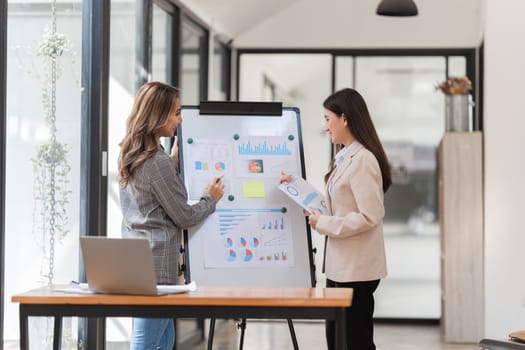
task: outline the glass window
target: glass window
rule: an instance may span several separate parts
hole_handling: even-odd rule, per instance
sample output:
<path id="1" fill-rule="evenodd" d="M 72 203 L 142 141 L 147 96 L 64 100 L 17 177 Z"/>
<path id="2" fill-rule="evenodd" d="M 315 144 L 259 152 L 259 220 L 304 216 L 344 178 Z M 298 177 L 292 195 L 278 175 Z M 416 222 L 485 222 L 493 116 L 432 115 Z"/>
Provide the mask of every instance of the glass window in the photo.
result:
<path id="1" fill-rule="evenodd" d="M 239 65 L 239 101 L 282 101 L 284 106 L 297 107 L 300 111 L 303 146 L 307 179 L 320 190 L 324 189 L 323 177 L 327 170 L 330 159 L 330 148 L 331 142 L 323 128 L 324 123 L 322 102 L 331 92 L 332 55 L 328 54 L 241 54 Z M 322 253 L 316 254 L 317 276 L 318 285 L 324 285 L 324 276 L 321 272 L 322 260 Z M 318 247 L 317 251 L 321 253 L 324 242 L 321 235 L 313 234 L 313 246 Z"/>
<path id="2" fill-rule="evenodd" d="M 182 25 L 181 55 L 180 59 L 181 67 L 180 88 L 181 86 L 181 100 L 184 105 L 198 105 L 200 101 L 207 98 L 206 87 L 207 89 L 207 66 L 202 62 L 207 62 L 207 49 L 208 45 L 207 34 L 204 30 L 188 18 L 183 16 Z"/>
<path id="3" fill-rule="evenodd" d="M 124 137 L 126 121 L 132 105 L 136 90 L 135 81 L 135 25 L 135 0 L 129 0 L 120 2 L 111 6 L 111 32 L 109 92 L 109 103 L 108 154 L 108 237 L 120 237 L 120 227 L 122 216 L 120 209 L 118 181 L 117 176 L 118 170 L 117 166 L 120 142 Z"/>
<path id="4" fill-rule="evenodd" d="M 392 167 L 393 184 L 385 196 L 386 215 L 384 221 L 385 241 L 390 278 L 384 280 L 377 293 L 375 317 L 388 318 L 420 318 L 439 319 L 441 315 L 439 239 L 437 167 L 437 148 L 444 131 L 444 100 L 442 94 L 434 88 L 446 76 L 446 58 L 438 56 L 430 57 L 385 56 L 381 57 L 356 57 L 355 84 L 358 91 L 363 94 Z M 418 299 L 413 298 L 417 292 Z"/>
<path id="5" fill-rule="evenodd" d="M 138 42 L 136 35 L 136 20 L 137 12 L 135 0 L 111 1 L 110 40 L 110 66 L 108 112 L 108 160 L 107 237 L 121 237 L 121 223 L 122 217 L 119 200 L 118 169 L 117 162 L 120 149 L 119 144 L 124 137 L 126 120 L 131 109 L 136 89 L 136 76 L 135 72 L 136 58 L 136 46 Z M 106 340 L 107 346 L 125 343 L 129 342 L 131 331 L 131 318 L 106 318 Z"/>
<path id="6" fill-rule="evenodd" d="M 216 38 L 215 37 L 213 51 L 212 78 L 210 100 L 217 100 L 221 101 L 225 100 L 229 100 L 230 78 L 230 51 L 228 47 Z"/>
<path id="7" fill-rule="evenodd" d="M 463 56 L 452 56 L 448 57 L 448 71 L 449 69 L 448 75 L 451 76 L 462 76 L 466 75 L 466 58 Z"/>
<path id="8" fill-rule="evenodd" d="M 356 57 L 356 77 L 355 82 L 357 90 L 363 94 L 373 112 L 373 118 L 379 133 L 384 141 L 399 139 L 400 135 L 405 139 L 416 144 L 428 144 L 437 145 L 444 131 L 444 107 L 441 94 L 435 90 L 435 85 L 442 80 L 445 75 L 445 57 Z"/>
<path id="9" fill-rule="evenodd" d="M 5 264 L 4 347 L 17 346 L 19 336 L 18 305 L 10 303 L 10 295 L 52 283 L 67 283 L 78 276 L 78 259 L 79 253 L 78 238 L 80 177 L 81 74 L 82 40 L 82 4 L 80 0 L 66 2 L 44 1 L 33 2 L 8 0 L 7 68 L 6 193 Z M 34 318 L 30 320 L 30 348 L 42 348 L 50 345 L 53 326 L 53 318 Z M 77 340 L 76 319 L 66 318 L 63 324 L 63 347 L 76 347 Z"/>
<path id="10" fill-rule="evenodd" d="M 335 61 L 336 68 L 335 69 L 335 91 L 339 90 L 343 88 L 354 87 L 354 78 L 353 74 L 354 64 L 354 57 L 350 56 L 336 56 Z"/>
<path id="11" fill-rule="evenodd" d="M 135 68 L 136 32 L 135 28 L 136 4 L 134 0 L 113 2 L 111 8 L 110 69 L 109 90 L 108 163 L 108 237 L 120 237 L 121 221 L 122 217 L 120 208 L 117 177 L 118 169 L 117 165 L 120 148 L 119 143 L 124 137 L 126 119 L 131 109 L 136 89 L 135 82 Z"/>
<path id="12" fill-rule="evenodd" d="M 168 53 L 167 48 L 171 46 L 168 41 L 170 37 L 171 27 L 171 16 L 161 8 L 155 4 L 153 4 L 152 43 L 152 81 L 160 81 L 168 83 L 171 83 L 168 68 Z"/>

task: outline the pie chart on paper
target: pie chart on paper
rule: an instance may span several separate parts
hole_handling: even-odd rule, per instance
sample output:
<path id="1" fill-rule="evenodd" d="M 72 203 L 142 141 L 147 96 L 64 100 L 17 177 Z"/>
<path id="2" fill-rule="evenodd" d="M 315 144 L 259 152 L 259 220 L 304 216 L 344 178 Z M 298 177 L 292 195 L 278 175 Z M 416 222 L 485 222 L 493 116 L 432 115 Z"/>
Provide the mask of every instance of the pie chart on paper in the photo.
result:
<path id="1" fill-rule="evenodd" d="M 243 259 L 245 262 L 249 262 L 250 261 L 253 259 L 253 254 L 251 250 L 247 249 L 243 252 Z"/>
<path id="2" fill-rule="evenodd" d="M 230 249 L 229 248 L 227 255 L 227 260 L 228 262 L 232 262 L 236 260 L 236 254 L 234 250 Z"/>
<path id="3" fill-rule="evenodd" d="M 215 169 L 220 172 L 223 172 L 225 169 L 225 163 L 223 162 L 216 162 L 215 165 Z"/>

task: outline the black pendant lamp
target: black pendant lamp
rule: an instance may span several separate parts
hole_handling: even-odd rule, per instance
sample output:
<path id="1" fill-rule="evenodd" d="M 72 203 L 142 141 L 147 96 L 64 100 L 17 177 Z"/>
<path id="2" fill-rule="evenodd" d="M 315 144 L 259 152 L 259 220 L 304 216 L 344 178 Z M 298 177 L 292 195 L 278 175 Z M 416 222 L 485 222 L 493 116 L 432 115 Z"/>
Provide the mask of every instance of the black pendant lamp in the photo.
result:
<path id="1" fill-rule="evenodd" d="M 411 0 L 382 0 L 379 5 L 376 11 L 377 15 L 388 16 L 396 16 L 401 17 L 410 16 L 414 16 L 418 15 L 418 10 L 415 3 Z"/>

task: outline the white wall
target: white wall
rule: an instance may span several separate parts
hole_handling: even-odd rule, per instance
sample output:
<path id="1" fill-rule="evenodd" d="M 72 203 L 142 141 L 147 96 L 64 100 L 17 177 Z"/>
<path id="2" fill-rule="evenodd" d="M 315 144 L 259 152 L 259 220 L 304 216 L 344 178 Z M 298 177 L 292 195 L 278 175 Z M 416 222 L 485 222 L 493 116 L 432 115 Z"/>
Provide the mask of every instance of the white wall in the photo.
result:
<path id="1" fill-rule="evenodd" d="M 485 232 L 485 332 L 487 337 L 505 338 L 509 331 L 525 328 L 525 283 L 523 277 L 525 273 L 525 226 L 523 221 L 525 209 L 525 190 L 524 181 L 525 165 L 523 153 L 525 149 L 525 123 L 523 102 L 525 89 L 523 85 L 525 74 L 525 27 L 522 16 L 525 12 L 525 0 L 486 0 L 484 102 Z"/>
<path id="2" fill-rule="evenodd" d="M 297 47 L 334 48 L 383 48 L 472 47 L 480 45 L 482 31 L 480 18 L 481 12 L 481 0 L 415 0 L 419 10 L 419 15 L 415 17 L 391 17 L 377 16 L 375 12 L 380 0 L 302 0 L 298 0 L 277 13 L 240 34 L 233 37 L 233 45 L 242 48 L 284 47 L 289 48 Z"/>

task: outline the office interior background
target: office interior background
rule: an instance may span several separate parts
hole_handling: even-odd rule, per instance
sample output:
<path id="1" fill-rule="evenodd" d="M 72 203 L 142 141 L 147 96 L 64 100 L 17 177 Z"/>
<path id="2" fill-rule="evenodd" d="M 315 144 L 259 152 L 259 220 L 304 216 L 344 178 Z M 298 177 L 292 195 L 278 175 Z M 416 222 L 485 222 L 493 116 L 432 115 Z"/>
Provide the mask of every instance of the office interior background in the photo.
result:
<path id="1" fill-rule="evenodd" d="M 1 114 L 1 256 L 1 332 L 4 342 L 18 340 L 18 306 L 10 302 L 10 295 L 52 282 L 61 284 L 81 277 L 78 237 L 85 234 L 120 237 L 120 213 L 116 177 L 118 146 L 136 89 L 147 80 L 161 80 L 182 87 L 182 104 L 196 105 L 203 100 L 276 101 L 300 109 L 307 179 L 321 189 L 323 176 L 331 156 L 330 142 L 323 129 L 322 99 L 340 87 L 356 87 L 366 99 L 394 170 L 394 186 L 386 197 L 385 235 L 389 273 L 377 293 L 376 317 L 395 320 L 441 320 L 440 233 L 438 199 L 438 145 L 444 133 L 444 97 L 434 86 L 452 75 L 467 75 L 473 82 L 470 129 L 483 133 L 483 308 L 484 337 L 503 338 L 512 330 L 525 328 L 525 284 L 520 277 L 525 261 L 525 237 L 520 219 L 524 206 L 525 190 L 521 185 L 521 151 L 524 147 L 522 110 L 525 46 L 522 39 L 525 29 L 521 18 L 525 5 L 522 0 L 416 0 L 419 16 L 403 18 L 380 17 L 374 14 L 379 1 L 306 0 L 228 1 L 194 0 L 97 1 L 5 0 L 1 5 L 2 44 L 0 50 Z M 106 342 L 113 343 L 129 340 L 130 320 L 117 318 L 106 321 Z M 52 320 L 32 319 L 32 346 L 45 348 Z M 74 348 L 83 325 L 78 319 L 67 319 L 64 334 Z M 321 253 L 323 242 L 313 233 L 314 245 Z M 324 286 L 323 274 L 317 273 L 318 286 Z M 315 260 L 320 272 L 320 253 Z M 49 178 L 51 166 L 55 175 Z"/>

